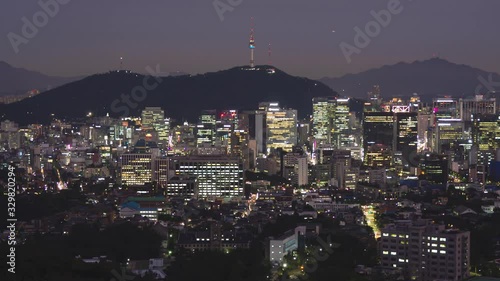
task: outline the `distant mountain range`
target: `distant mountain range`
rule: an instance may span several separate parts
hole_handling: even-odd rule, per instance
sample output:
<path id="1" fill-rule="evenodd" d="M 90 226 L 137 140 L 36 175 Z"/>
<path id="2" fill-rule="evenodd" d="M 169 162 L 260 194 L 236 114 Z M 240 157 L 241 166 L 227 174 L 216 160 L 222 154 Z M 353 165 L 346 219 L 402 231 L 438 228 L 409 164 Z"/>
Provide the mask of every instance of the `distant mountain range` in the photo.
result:
<path id="1" fill-rule="evenodd" d="M 482 70 L 465 65 L 456 64 L 440 58 L 434 58 L 428 60 L 405 63 L 402 62 L 397 64 L 369 70 L 356 74 L 350 74 L 337 78 L 323 78 L 319 80 L 333 89 L 334 89 L 341 95 L 363 98 L 367 98 L 367 93 L 372 90 L 373 85 L 380 85 L 382 96 L 386 98 L 393 97 L 402 97 L 409 96 L 415 93 L 419 94 L 424 100 L 429 100 L 433 97 L 437 96 L 450 95 L 459 97 L 470 96 L 474 96 L 477 87 L 482 84 L 479 77 L 483 77 L 484 81 L 488 81 L 490 73 Z M 493 72 L 491 81 L 500 82 L 500 76 Z M 485 93 L 488 91 L 485 84 L 480 88 L 480 92 Z M 500 89 L 497 85 L 497 91 Z"/>
<path id="2" fill-rule="evenodd" d="M 130 104 L 122 98 L 124 94 L 130 97 L 134 88 L 144 86 L 145 76 L 140 74 L 121 72 L 114 72 L 94 75 L 75 82 L 70 83 L 21 101 L 6 105 L 0 105 L 0 119 L 7 119 L 15 121 L 21 124 L 38 123 L 49 123 L 53 113 L 55 118 L 71 120 L 84 117 L 87 113 L 91 112 L 96 116 L 103 116 L 108 113 L 115 118 L 123 114 L 139 115 L 141 110 L 147 106 L 160 106 L 166 111 L 166 115 L 180 121 L 186 120 L 195 121 L 203 109 L 228 109 L 249 110 L 258 108 L 259 102 L 268 101 L 278 101 L 282 106 L 298 109 L 300 114 L 304 116 L 312 111 L 311 101 L 314 96 L 335 96 L 335 92 L 320 82 L 300 77 L 291 76 L 278 69 L 272 74 L 268 73 L 269 66 L 257 66 L 257 70 L 247 70 L 247 67 L 237 67 L 222 71 L 197 75 L 190 75 L 161 77 L 161 82 L 154 87 L 158 80 L 151 76 L 146 80 L 149 90 L 143 96 L 139 91 L 136 99 L 132 98 Z"/>
<path id="3" fill-rule="evenodd" d="M 42 92 L 80 79 L 83 77 L 62 77 L 48 76 L 38 72 L 14 67 L 7 63 L 0 60 L 0 95 L 11 95 L 24 94 L 28 91 L 36 89 Z"/>

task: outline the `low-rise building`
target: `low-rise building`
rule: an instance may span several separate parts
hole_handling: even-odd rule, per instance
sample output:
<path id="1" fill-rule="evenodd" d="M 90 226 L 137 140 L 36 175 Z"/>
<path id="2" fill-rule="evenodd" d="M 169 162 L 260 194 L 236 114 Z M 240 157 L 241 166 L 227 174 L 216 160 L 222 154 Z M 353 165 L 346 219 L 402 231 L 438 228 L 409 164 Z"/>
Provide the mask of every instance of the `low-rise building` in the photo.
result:
<path id="1" fill-rule="evenodd" d="M 434 280 L 442 280 L 459 281 L 464 280 L 469 277 L 470 265 L 470 232 L 453 229 L 446 229 L 444 225 L 440 225 L 432 224 L 430 220 L 401 220 L 387 226 L 381 230 L 382 236 L 379 242 L 379 246 L 381 265 L 387 268 L 398 268 L 402 269 L 407 280 L 429 281 Z"/>
<path id="2" fill-rule="evenodd" d="M 267 249 L 267 256 L 271 263 L 278 264 L 282 262 L 284 257 L 285 256 L 293 251 L 298 249 L 300 241 L 306 232 L 306 226 L 299 226 L 294 229 L 288 231 L 281 236 L 277 238 L 270 238 Z"/>

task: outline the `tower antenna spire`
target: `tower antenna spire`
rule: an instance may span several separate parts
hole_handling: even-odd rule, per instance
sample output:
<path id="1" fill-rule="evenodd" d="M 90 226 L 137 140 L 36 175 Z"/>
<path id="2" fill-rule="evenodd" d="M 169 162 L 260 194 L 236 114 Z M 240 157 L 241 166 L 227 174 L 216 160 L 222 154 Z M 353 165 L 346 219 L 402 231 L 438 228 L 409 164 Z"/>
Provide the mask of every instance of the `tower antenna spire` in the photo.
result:
<path id="1" fill-rule="evenodd" d="M 123 57 L 120 57 L 120 69 L 118 70 L 122 71 L 123 69 Z"/>
<path id="2" fill-rule="evenodd" d="M 249 44 L 250 52 L 250 66 L 252 69 L 255 65 L 254 56 L 255 43 L 254 34 L 254 18 L 252 17 L 251 16 L 250 34 L 250 40 Z"/>
<path id="3" fill-rule="evenodd" d="M 272 47 L 271 43 L 269 43 L 268 52 L 268 65 L 271 66 L 272 66 Z"/>

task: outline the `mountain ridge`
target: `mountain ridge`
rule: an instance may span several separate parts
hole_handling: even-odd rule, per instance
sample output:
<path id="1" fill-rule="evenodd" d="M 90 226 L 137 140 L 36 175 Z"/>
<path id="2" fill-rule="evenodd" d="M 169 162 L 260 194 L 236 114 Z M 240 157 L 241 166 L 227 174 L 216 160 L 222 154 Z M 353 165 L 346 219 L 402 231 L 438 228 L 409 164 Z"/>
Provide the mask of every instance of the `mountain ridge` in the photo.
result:
<path id="1" fill-rule="evenodd" d="M 24 94 L 28 91 L 35 89 L 43 91 L 53 88 L 81 79 L 83 77 L 59 77 L 46 75 L 37 71 L 28 70 L 24 68 L 15 67 L 4 61 L 0 61 L 0 95 L 17 95 Z"/>
<path id="2" fill-rule="evenodd" d="M 427 99 L 437 95 L 450 95 L 460 97 L 474 95 L 481 84 L 479 77 L 488 78 L 491 73 L 493 81 L 500 81 L 500 75 L 496 73 L 487 72 L 483 70 L 463 64 L 457 64 L 441 58 L 433 58 L 425 60 L 419 60 L 409 63 L 405 62 L 401 62 L 391 65 L 386 65 L 354 74 L 348 74 L 334 78 L 324 77 L 318 80 L 324 83 L 341 94 L 361 98 L 366 98 L 373 85 L 380 85 L 383 98 L 398 96 L 409 96 L 416 93 Z M 486 88 L 483 84 L 482 90 L 486 93 Z"/>
<path id="3" fill-rule="evenodd" d="M 268 66 L 257 66 L 255 70 L 245 70 L 249 68 L 242 66 L 224 70 L 194 75 L 160 77 L 161 83 L 146 93 L 144 100 L 138 100 L 128 104 L 123 99 L 123 95 L 132 96 L 132 89 L 143 85 L 146 77 L 148 85 L 154 85 L 156 79 L 136 73 L 122 72 L 112 72 L 92 75 L 81 80 L 70 83 L 13 104 L 0 106 L 1 118 L 15 121 L 21 124 L 38 123 L 49 123 L 53 116 L 60 119 L 73 120 L 84 117 L 88 112 L 92 112 L 95 116 L 103 116 L 108 113 L 113 117 L 120 117 L 122 112 L 112 111 L 112 105 L 128 106 L 129 113 L 135 116 L 139 116 L 141 110 L 147 106 L 161 106 L 165 111 L 167 116 L 180 120 L 195 121 L 202 110 L 209 109 L 223 109 L 256 110 L 259 102 L 268 101 L 278 101 L 284 107 L 297 108 L 301 114 L 311 113 L 310 103 L 314 96 L 336 96 L 335 92 L 320 82 L 306 78 L 292 76 L 276 68 L 274 75 L 267 72 Z"/>

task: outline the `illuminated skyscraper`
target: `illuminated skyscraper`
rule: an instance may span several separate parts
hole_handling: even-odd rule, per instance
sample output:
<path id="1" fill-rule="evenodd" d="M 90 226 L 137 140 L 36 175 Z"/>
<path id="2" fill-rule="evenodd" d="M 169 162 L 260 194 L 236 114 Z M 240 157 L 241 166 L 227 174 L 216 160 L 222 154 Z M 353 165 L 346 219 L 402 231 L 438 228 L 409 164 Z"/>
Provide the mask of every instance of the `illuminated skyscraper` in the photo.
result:
<path id="1" fill-rule="evenodd" d="M 435 132 L 433 142 L 433 148 L 434 152 L 441 153 L 446 150 L 447 146 L 455 141 L 464 139 L 464 122 L 460 119 L 438 119 L 435 128 Z"/>
<path id="2" fill-rule="evenodd" d="M 164 145 L 168 144 L 169 137 L 170 133 L 170 119 L 165 117 L 164 111 L 159 107 L 146 107 L 142 112 L 142 129 L 146 131 L 149 130 L 155 130 L 158 135 L 159 144 L 164 144 Z"/>
<path id="3" fill-rule="evenodd" d="M 198 123 L 196 127 L 196 136 L 197 146 L 211 145 L 215 145 L 216 115 L 216 110 L 204 110 L 200 116 Z"/>
<path id="4" fill-rule="evenodd" d="M 333 123 L 332 134 L 332 142 L 336 147 L 340 148 L 352 146 L 354 143 L 354 138 L 350 136 L 350 129 L 349 98 L 337 98 L 335 102 Z"/>
<path id="5" fill-rule="evenodd" d="M 224 110 L 217 113 L 216 128 L 216 136 L 215 143 L 216 145 L 225 147 L 227 149 L 227 153 L 231 153 L 231 145 L 232 136 L 237 128 L 238 126 L 238 115 L 236 110 Z"/>
<path id="6" fill-rule="evenodd" d="M 168 164 L 165 158 L 161 158 L 158 148 L 154 142 L 148 142 L 142 139 L 136 143 L 132 152 L 123 154 L 120 158 L 120 178 L 121 184 L 129 186 L 143 186 L 149 183 L 157 182 L 161 185 L 165 185 L 167 177 L 166 173 Z"/>
<path id="7" fill-rule="evenodd" d="M 433 106 L 432 110 L 436 117 L 436 119 L 456 119 L 460 117 L 459 105 L 457 100 L 453 98 L 447 97 L 443 98 L 438 98 L 433 100 Z"/>
<path id="8" fill-rule="evenodd" d="M 281 148 L 285 151 L 292 152 L 292 147 L 297 144 L 297 111 L 293 109 L 283 109 L 279 107 L 279 103 L 275 102 L 268 103 L 261 103 L 259 106 L 266 109 L 266 145 L 268 154 L 276 149 Z"/>
<path id="9" fill-rule="evenodd" d="M 394 117 L 392 112 L 364 112 L 363 123 L 363 147 L 366 152 L 368 147 L 377 144 L 381 144 L 392 149 L 393 144 L 394 130 Z"/>
<path id="10" fill-rule="evenodd" d="M 434 123 L 434 116 L 433 114 L 421 113 L 419 111 L 418 116 L 418 122 L 417 126 L 418 130 L 418 145 L 417 149 L 419 153 L 420 152 L 427 150 L 431 148 L 432 134 L 432 127 Z"/>
<path id="11" fill-rule="evenodd" d="M 312 99 L 313 109 L 313 122 L 312 135 L 317 145 L 326 144 L 331 143 L 331 138 L 332 124 L 335 108 L 335 97 L 318 97 Z"/>
<path id="12" fill-rule="evenodd" d="M 309 140 L 310 132 L 310 122 L 307 120 L 303 120 L 299 122 L 298 127 L 298 145 L 302 145 L 306 144 Z"/>
<path id="13" fill-rule="evenodd" d="M 350 134 L 350 121 L 351 117 L 350 115 L 349 98 L 319 97 L 317 98 L 313 98 L 313 136 L 317 146 L 327 144 L 331 144 L 337 147 L 348 147 L 353 145 L 354 139 Z"/>
<path id="14" fill-rule="evenodd" d="M 393 150 L 394 152 L 398 151 L 401 152 L 402 158 L 402 164 L 406 166 L 412 163 L 408 163 L 411 159 L 412 155 L 416 155 L 417 150 L 418 130 L 418 112 L 410 112 L 408 113 L 395 113 L 395 124 L 394 128 L 395 130 L 394 137 Z"/>
<path id="15" fill-rule="evenodd" d="M 478 163 L 484 165 L 488 166 L 495 158 L 497 150 L 500 148 L 500 116 L 497 114 L 477 114 L 473 116 L 472 136 L 473 142 L 477 147 L 477 154 Z"/>
<path id="16" fill-rule="evenodd" d="M 420 165 L 421 171 L 422 169 L 421 175 L 421 179 L 423 179 L 432 182 L 446 184 L 448 180 L 449 169 L 448 158 L 446 155 L 436 154 L 425 154 L 424 158 L 419 161 L 421 161 Z"/>
<path id="17" fill-rule="evenodd" d="M 481 95 L 476 95 L 474 98 L 462 99 L 459 100 L 460 108 L 460 116 L 463 121 L 471 121 L 474 114 L 496 114 L 496 98 L 486 99 Z"/>
<path id="18" fill-rule="evenodd" d="M 473 143 L 477 145 L 480 151 L 491 151 L 495 152 L 500 146 L 500 116 L 496 114 L 478 114 L 474 116 L 472 129 Z"/>
<path id="19" fill-rule="evenodd" d="M 146 107 L 142 112 L 142 127 L 145 129 L 154 129 L 154 126 L 164 120 L 164 111 L 159 107 Z"/>
<path id="20" fill-rule="evenodd" d="M 283 157 L 283 177 L 289 179 L 294 184 L 300 186 L 308 184 L 308 169 L 307 156 L 303 155 L 299 153 L 289 153 Z"/>

